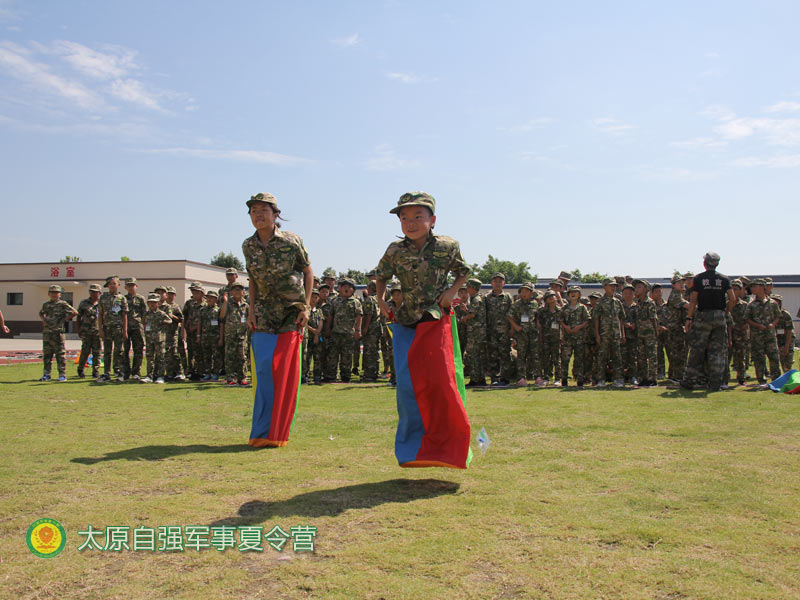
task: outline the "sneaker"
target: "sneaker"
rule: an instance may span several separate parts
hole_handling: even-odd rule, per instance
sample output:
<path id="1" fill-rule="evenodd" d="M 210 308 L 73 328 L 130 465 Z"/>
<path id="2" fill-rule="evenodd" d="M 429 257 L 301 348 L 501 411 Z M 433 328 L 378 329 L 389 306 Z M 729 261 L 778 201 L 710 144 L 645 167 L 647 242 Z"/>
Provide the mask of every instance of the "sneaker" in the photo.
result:
<path id="1" fill-rule="evenodd" d="M 179 381 L 183 381 L 187 378 L 182 374 L 179 374 L 174 379 Z"/>
<path id="2" fill-rule="evenodd" d="M 237 384 L 237 382 L 233 380 L 229 380 L 231 381 L 227 381 L 227 385 L 230 386 L 236 386 Z"/>
<path id="3" fill-rule="evenodd" d="M 207 374 L 208 375 L 204 375 L 201 379 L 201 381 L 209 381 L 211 380 L 211 376 Z"/>
<path id="4" fill-rule="evenodd" d="M 155 383 L 160 384 L 164 384 L 165 382 L 163 378 L 161 377 L 160 377 L 156 379 Z"/>
<path id="5" fill-rule="evenodd" d="M 554 380 L 553 385 L 555 387 L 561 387 L 561 381 L 557 380 Z"/>
<path id="6" fill-rule="evenodd" d="M 96 378 L 96 382 L 101 383 L 105 381 L 105 375 L 100 375 Z"/>
<path id="7" fill-rule="evenodd" d="M 239 383 L 240 386 L 248 386 L 249 384 L 248 380 L 246 379 L 242 379 Z"/>
<path id="8" fill-rule="evenodd" d="M 613 387 L 616 388 L 624 388 L 625 386 L 624 380 L 618 379 L 613 382 Z"/>
<path id="9" fill-rule="evenodd" d="M 49 381 L 51 380 L 51 376 L 47 374 L 45 374 L 38 380 L 44 382 Z"/>
<path id="10" fill-rule="evenodd" d="M 83 379 L 86 377 L 84 372 L 83 370 L 79 370 L 77 373 L 78 378 Z"/>
<path id="11" fill-rule="evenodd" d="M 143 383 L 152 383 L 153 380 L 148 376 L 144 376 L 146 377 L 143 377 L 139 380 Z"/>
<path id="12" fill-rule="evenodd" d="M 124 376 L 120 374 L 117 378 L 117 381 L 120 382 L 124 382 L 125 380 Z"/>
<path id="13" fill-rule="evenodd" d="M 606 381 L 604 380 L 598 380 L 596 384 L 595 383 L 595 387 L 606 387 Z"/>
<path id="14" fill-rule="evenodd" d="M 640 383 L 638 379 L 634 377 L 633 379 L 632 377 L 631 384 L 634 386 L 639 386 Z"/>
<path id="15" fill-rule="evenodd" d="M 585 387 L 584 386 L 584 383 L 582 379 L 579 379 L 576 384 L 576 387 L 581 388 Z"/>
<path id="16" fill-rule="evenodd" d="M 211 379 L 212 381 L 217 382 L 219 380 L 219 376 L 217 375 L 212 375 Z"/>
<path id="17" fill-rule="evenodd" d="M 58 381 L 60 382 L 64 382 L 68 380 L 67 379 L 65 375 L 61 375 L 58 377 Z"/>
<path id="18" fill-rule="evenodd" d="M 527 380 L 523 377 L 518 380 L 516 385 L 520 387 L 526 387 L 527 385 Z"/>
<path id="19" fill-rule="evenodd" d="M 729 390 L 730 389 L 728 384 L 721 384 L 720 386 L 720 390 L 725 391 Z"/>
<path id="20" fill-rule="evenodd" d="M 131 377 L 132 380 L 139 381 L 141 379 L 139 374 L 136 374 Z"/>

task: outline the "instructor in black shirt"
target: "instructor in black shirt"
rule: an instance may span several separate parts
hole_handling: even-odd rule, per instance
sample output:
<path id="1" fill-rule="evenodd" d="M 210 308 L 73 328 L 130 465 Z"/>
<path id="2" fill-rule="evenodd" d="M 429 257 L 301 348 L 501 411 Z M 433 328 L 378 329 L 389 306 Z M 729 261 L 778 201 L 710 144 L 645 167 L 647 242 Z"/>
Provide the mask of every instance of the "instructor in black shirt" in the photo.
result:
<path id="1" fill-rule="evenodd" d="M 713 252 L 707 252 L 703 258 L 704 271 L 694 277 L 688 312 L 687 328 L 689 351 L 688 360 L 680 386 L 693 390 L 697 385 L 707 384 L 708 391 L 718 391 L 723 388 L 723 378 L 727 361 L 728 337 L 727 332 L 726 313 L 730 312 L 736 301 L 728 277 L 716 271 L 721 256 Z"/>

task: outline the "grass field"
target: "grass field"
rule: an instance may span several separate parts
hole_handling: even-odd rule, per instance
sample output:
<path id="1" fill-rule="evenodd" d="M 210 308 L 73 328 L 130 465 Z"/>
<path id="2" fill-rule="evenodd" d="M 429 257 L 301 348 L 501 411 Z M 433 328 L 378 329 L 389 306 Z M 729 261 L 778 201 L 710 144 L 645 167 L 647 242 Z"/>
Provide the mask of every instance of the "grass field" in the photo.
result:
<path id="1" fill-rule="evenodd" d="M 286 448 L 254 450 L 247 446 L 253 391 L 214 384 L 103 384 L 74 379 L 62 384 L 37 382 L 40 365 L 0 367 L 0 598 L 490 598 L 800 598 L 800 399 L 762 391 L 736 390 L 711 394 L 665 389 L 635 390 L 517 389 L 468 392 L 467 405 L 474 433 L 485 426 L 493 443 L 484 456 L 473 442 L 476 455 L 469 470 L 399 469 L 392 455 L 396 414 L 393 390 L 383 385 L 304 386 L 290 444 Z M 216 551 L 152 552 L 76 550 L 89 523 L 95 528 L 180 525 L 290 527 L 316 526 L 315 552 L 276 551 L 264 543 L 264 552 Z M 30 554 L 25 541 L 28 526 L 39 517 L 57 518 L 67 531 L 67 546 L 60 555 L 46 560 Z"/>

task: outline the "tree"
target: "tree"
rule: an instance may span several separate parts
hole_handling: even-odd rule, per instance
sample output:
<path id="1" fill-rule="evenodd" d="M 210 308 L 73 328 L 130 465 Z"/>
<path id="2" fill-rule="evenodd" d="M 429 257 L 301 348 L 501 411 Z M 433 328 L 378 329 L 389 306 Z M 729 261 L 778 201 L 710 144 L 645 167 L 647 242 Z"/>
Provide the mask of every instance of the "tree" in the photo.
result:
<path id="1" fill-rule="evenodd" d="M 68 255 L 64 258 L 59 260 L 60 263 L 70 263 L 81 262 L 82 260 L 80 257 L 76 256 L 70 256 Z"/>
<path id="2" fill-rule="evenodd" d="M 507 283 L 519 284 L 530 281 L 535 282 L 538 280 L 538 275 L 530 273 L 530 268 L 528 262 L 515 263 L 511 261 L 501 260 L 490 255 L 487 260 L 480 268 L 476 265 L 472 265 L 473 271 L 473 276 L 478 278 L 484 283 L 488 283 L 496 272 L 500 272 L 505 275 Z"/>
<path id="3" fill-rule="evenodd" d="M 231 252 L 226 253 L 222 252 L 213 257 L 209 263 L 212 265 L 229 268 L 232 267 L 240 271 L 244 271 L 244 265 L 240 259 Z"/>
<path id="4" fill-rule="evenodd" d="M 572 273 L 574 279 L 582 283 L 597 283 L 602 282 L 604 278 L 608 277 L 609 275 L 597 272 L 582 274 L 579 269 L 575 269 Z"/>
<path id="5" fill-rule="evenodd" d="M 128 262 L 131 260 L 130 257 L 126 256 L 121 256 L 120 259 L 120 261 L 124 262 Z"/>
<path id="6" fill-rule="evenodd" d="M 366 285 L 369 281 L 369 279 L 365 273 L 361 271 L 355 269 L 349 268 L 341 277 L 351 278 L 356 284 Z"/>

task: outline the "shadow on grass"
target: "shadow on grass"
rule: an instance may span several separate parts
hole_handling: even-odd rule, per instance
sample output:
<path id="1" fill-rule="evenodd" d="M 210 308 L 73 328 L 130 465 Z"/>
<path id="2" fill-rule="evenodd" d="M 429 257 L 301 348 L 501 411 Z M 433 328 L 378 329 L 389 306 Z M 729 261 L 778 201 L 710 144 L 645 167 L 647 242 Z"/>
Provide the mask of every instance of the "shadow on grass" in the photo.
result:
<path id="1" fill-rule="evenodd" d="M 271 449 L 271 447 L 257 448 L 244 444 L 237 444 L 221 446 L 211 446 L 203 444 L 195 444 L 186 446 L 170 445 L 154 445 L 138 447 L 107 454 L 101 457 L 74 457 L 70 462 L 89 465 L 107 461 L 120 460 L 142 460 L 153 461 L 187 454 L 198 453 L 214 454 L 219 453 L 233 453 L 257 451 L 264 449 Z"/>
<path id="2" fill-rule="evenodd" d="M 268 502 L 260 500 L 248 501 L 240 506 L 236 516 L 216 520 L 210 526 L 246 526 L 262 523 L 276 517 L 302 516 L 307 517 L 336 516 L 349 509 L 371 508 L 386 503 L 402 503 L 456 493 L 460 487 L 458 483 L 434 479 L 411 480 L 407 479 L 394 479 L 380 482 L 366 483 L 304 493 L 281 501 Z"/>

